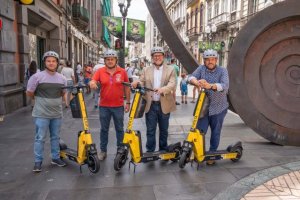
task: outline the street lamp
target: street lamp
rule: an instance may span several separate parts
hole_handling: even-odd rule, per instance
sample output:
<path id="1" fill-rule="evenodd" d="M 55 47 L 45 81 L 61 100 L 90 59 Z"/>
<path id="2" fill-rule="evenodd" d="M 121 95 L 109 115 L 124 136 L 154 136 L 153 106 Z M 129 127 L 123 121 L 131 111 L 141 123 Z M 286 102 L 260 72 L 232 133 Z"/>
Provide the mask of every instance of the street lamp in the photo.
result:
<path id="1" fill-rule="evenodd" d="M 217 26 L 213 23 L 211 23 L 205 27 L 205 32 L 207 35 L 207 36 L 209 43 L 209 47 L 212 48 L 212 38 L 213 32 L 214 34 L 217 30 Z"/>
<path id="2" fill-rule="evenodd" d="M 121 67 L 125 68 L 125 39 L 126 41 L 125 32 L 125 23 L 127 15 L 127 12 L 130 5 L 131 0 L 126 0 L 127 4 L 125 6 L 125 0 L 118 0 L 118 5 L 120 8 L 120 12 L 122 16 L 122 48 L 120 56 L 120 63 L 119 63 Z"/>

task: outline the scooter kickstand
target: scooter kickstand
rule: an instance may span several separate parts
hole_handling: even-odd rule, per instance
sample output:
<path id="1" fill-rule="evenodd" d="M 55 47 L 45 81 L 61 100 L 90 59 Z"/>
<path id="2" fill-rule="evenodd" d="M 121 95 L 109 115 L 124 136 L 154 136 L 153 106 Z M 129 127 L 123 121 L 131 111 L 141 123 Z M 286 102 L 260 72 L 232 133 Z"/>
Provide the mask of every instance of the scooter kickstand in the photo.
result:
<path id="1" fill-rule="evenodd" d="M 129 171 L 130 169 L 130 165 L 131 163 L 134 167 L 134 172 L 135 174 L 136 164 L 131 160 L 129 163 Z"/>

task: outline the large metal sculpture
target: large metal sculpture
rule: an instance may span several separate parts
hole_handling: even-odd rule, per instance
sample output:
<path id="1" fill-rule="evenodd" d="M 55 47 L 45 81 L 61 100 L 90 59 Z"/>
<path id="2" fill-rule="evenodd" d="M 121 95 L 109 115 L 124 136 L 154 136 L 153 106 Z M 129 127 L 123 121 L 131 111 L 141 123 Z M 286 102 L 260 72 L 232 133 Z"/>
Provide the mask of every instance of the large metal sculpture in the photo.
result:
<path id="1" fill-rule="evenodd" d="M 230 100 L 234 108 L 247 125 L 269 141 L 283 145 L 291 145 L 300 146 L 300 0 L 288 0 L 276 4 L 259 12 L 243 27 L 235 41 L 230 53 L 228 67 L 230 79 Z M 145 0 L 147 6 L 153 19 L 164 39 L 175 55 L 183 65 L 190 74 L 198 64 L 189 51 L 175 29 L 165 9 L 162 0 Z"/>
<path id="2" fill-rule="evenodd" d="M 169 17 L 169 16 L 165 8 L 165 6 L 162 0 L 145 0 L 145 2 L 152 17 L 161 34 L 168 45 L 176 57 L 181 62 L 184 67 L 189 73 L 193 72 L 193 71 L 198 65 L 197 61 L 190 52 L 174 27 L 173 23 Z"/>
<path id="3" fill-rule="evenodd" d="M 300 146 L 300 0 L 287 0 L 267 8 L 258 13 L 243 27 L 235 41 L 230 52 L 228 67 L 230 78 L 230 99 L 233 106 L 236 111 L 245 122 L 249 126 L 266 139 L 278 144 Z"/>

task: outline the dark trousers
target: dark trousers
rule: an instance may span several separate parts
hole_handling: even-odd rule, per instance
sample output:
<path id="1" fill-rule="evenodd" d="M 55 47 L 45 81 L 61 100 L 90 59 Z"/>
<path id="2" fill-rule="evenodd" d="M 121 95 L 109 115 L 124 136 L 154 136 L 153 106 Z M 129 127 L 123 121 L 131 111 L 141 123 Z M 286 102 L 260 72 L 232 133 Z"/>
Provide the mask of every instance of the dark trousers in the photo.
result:
<path id="1" fill-rule="evenodd" d="M 167 150 L 168 143 L 167 145 L 168 133 L 169 121 L 170 113 L 166 114 L 163 113 L 159 102 L 155 102 L 157 103 L 152 103 L 149 112 L 146 113 L 146 117 L 147 137 L 146 148 L 148 152 L 151 152 L 155 151 L 156 147 L 156 133 L 157 123 L 159 127 L 159 151 Z"/>
<path id="2" fill-rule="evenodd" d="M 123 141 L 124 129 L 123 125 L 124 119 L 124 108 L 123 106 L 119 107 L 104 107 L 100 106 L 99 111 L 101 129 L 100 132 L 100 147 L 102 152 L 107 152 L 108 137 L 110 122 L 111 118 L 113 118 L 116 133 L 117 145 L 118 146 L 120 146 Z"/>
<path id="3" fill-rule="evenodd" d="M 209 125 L 211 129 L 211 131 L 210 146 L 209 151 L 216 151 L 219 145 L 220 140 L 220 136 L 223 123 L 225 117 L 227 113 L 227 109 L 225 109 L 225 110 L 218 114 L 209 116 L 207 113 L 203 118 L 199 119 L 197 125 L 197 129 L 206 134 L 207 130 Z"/>

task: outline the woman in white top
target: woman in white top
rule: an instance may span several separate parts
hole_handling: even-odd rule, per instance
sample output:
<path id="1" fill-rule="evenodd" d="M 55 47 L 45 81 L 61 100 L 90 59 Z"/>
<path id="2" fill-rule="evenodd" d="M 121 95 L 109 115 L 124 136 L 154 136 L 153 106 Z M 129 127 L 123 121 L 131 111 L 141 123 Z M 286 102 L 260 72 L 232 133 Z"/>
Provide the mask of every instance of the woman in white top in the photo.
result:
<path id="1" fill-rule="evenodd" d="M 67 81 L 67 86 L 73 86 L 75 82 L 74 70 L 73 70 L 71 66 L 71 62 L 69 61 L 67 61 L 66 67 L 63 68 L 61 72 L 62 75 L 66 77 Z M 72 89 L 68 89 L 64 96 L 65 104 L 66 104 L 66 108 L 68 108 L 70 103 L 70 100 Z"/>

